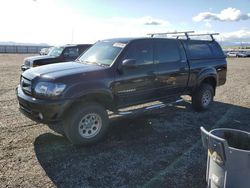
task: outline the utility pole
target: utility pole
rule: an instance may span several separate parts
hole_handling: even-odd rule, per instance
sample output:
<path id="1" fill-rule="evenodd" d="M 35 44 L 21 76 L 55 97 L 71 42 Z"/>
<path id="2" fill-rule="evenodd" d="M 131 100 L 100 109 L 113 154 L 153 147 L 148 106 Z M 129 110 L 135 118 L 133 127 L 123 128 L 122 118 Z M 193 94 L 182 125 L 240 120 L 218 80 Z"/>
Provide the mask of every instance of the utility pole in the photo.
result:
<path id="1" fill-rule="evenodd" d="M 71 44 L 73 44 L 74 40 L 74 28 L 72 28 L 71 39 Z"/>

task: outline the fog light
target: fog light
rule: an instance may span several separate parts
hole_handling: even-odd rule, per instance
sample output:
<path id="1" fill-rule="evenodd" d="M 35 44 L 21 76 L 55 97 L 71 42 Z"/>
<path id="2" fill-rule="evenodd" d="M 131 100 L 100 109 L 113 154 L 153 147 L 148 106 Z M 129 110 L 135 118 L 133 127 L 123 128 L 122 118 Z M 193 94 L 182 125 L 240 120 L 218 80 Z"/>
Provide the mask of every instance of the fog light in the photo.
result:
<path id="1" fill-rule="evenodd" d="M 43 117 L 42 113 L 39 113 L 38 115 L 41 120 L 43 119 Z"/>

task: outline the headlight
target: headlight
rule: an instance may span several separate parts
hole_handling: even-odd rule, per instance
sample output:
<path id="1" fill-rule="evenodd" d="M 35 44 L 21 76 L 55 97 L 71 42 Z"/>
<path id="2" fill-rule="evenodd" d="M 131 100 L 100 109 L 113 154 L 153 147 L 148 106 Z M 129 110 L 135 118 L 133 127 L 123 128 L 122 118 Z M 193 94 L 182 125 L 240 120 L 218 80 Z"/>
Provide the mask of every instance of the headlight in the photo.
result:
<path id="1" fill-rule="evenodd" d="M 35 92 L 36 96 L 47 97 L 56 97 L 60 95 L 61 95 L 61 94 L 64 90 L 66 86 L 65 84 L 54 83 L 44 82 L 39 82 L 35 87 Z"/>
<path id="2" fill-rule="evenodd" d="M 25 65 L 29 67 L 30 67 L 31 63 L 29 60 L 24 60 L 24 65 Z"/>

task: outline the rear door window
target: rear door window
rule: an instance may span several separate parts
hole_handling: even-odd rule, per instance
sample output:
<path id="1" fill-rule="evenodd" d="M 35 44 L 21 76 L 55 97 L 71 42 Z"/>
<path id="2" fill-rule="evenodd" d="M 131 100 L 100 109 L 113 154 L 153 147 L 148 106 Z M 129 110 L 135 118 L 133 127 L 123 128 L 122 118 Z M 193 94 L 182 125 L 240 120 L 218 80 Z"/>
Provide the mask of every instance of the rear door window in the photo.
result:
<path id="1" fill-rule="evenodd" d="M 173 40 L 160 40 L 156 42 L 155 60 L 156 63 L 161 63 L 176 62 L 180 60 L 180 56 L 179 49 L 177 42 Z"/>

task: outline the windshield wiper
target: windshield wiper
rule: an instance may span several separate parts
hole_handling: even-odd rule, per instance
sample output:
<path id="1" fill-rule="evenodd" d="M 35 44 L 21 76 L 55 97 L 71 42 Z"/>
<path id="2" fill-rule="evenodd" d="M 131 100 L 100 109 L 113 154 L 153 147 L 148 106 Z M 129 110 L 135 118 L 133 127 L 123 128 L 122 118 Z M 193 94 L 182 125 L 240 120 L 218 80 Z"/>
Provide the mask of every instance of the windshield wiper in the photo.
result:
<path id="1" fill-rule="evenodd" d="M 108 66 L 106 64 L 102 64 L 100 63 L 87 61 L 83 61 L 84 63 L 89 64 L 94 64 L 100 66 L 106 66 L 104 67 Z"/>

